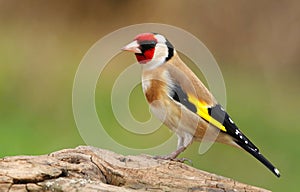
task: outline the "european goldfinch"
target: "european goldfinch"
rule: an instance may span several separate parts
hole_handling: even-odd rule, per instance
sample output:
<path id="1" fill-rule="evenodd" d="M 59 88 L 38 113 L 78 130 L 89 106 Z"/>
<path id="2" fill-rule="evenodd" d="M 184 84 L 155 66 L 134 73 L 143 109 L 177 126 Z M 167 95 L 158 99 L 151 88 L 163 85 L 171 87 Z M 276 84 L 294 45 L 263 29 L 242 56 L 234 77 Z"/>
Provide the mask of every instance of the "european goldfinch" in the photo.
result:
<path id="1" fill-rule="evenodd" d="M 279 170 L 272 165 L 259 151 L 259 150 L 238 128 L 230 117 L 205 86 L 189 68 L 185 64 L 180 58 L 173 46 L 163 35 L 155 33 L 144 33 L 136 36 L 134 41 L 125 46 L 122 50 L 129 51 L 135 53 L 136 58 L 142 67 L 142 86 L 146 99 L 149 104 L 151 112 L 168 127 L 178 135 L 178 143 L 177 150 L 162 158 L 173 160 L 182 152 L 194 141 L 201 141 L 205 133 L 205 138 L 210 138 L 214 141 L 241 148 L 247 151 L 268 168 L 278 177 L 280 177 Z"/>

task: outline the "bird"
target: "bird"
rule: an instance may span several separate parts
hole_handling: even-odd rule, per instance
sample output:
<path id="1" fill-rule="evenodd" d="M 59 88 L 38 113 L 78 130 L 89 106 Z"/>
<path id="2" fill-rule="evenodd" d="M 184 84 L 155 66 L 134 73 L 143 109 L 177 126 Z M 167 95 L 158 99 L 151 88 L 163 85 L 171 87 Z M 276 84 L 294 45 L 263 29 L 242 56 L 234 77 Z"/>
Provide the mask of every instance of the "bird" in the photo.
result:
<path id="1" fill-rule="evenodd" d="M 272 172 L 278 177 L 280 177 L 280 173 L 278 169 L 260 153 L 259 149 L 245 136 L 221 105 L 220 105 L 212 94 L 187 65 L 182 61 L 174 47 L 166 37 L 159 33 L 148 32 L 139 34 L 128 44 L 121 49 L 127 51 L 134 53 L 138 62 L 142 67 L 142 88 L 151 112 L 170 129 L 177 135 L 178 139 L 177 149 L 168 155 L 158 157 L 168 160 L 174 160 L 194 141 L 202 141 L 205 135 L 206 139 L 225 144 L 242 149 L 249 153 L 268 168 Z"/>

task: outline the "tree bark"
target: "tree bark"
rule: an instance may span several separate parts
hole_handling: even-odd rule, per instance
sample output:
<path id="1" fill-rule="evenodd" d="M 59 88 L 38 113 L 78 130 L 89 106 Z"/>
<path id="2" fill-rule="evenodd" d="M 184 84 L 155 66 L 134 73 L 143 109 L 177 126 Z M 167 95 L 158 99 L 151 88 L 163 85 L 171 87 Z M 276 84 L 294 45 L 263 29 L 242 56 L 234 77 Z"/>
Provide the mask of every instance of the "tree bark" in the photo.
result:
<path id="1" fill-rule="evenodd" d="M 219 192 L 232 192 L 236 191 L 259 192 L 267 192 L 267 190 L 240 183 L 231 179 L 220 176 L 196 169 L 185 164 L 177 162 L 164 160 L 157 160 L 152 157 L 147 155 L 131 156 L 125 156 L 106 150 L 88 146 L 80 146 L 74 149 L 66 149 L 55 152 L 48 155 L 34 156 L 21 156 L 7 157 L 0 159 L 0 191 L 97 191 L 120 192 L 145 191 L 189 191 L 198 192 L 202 191 Z"/>

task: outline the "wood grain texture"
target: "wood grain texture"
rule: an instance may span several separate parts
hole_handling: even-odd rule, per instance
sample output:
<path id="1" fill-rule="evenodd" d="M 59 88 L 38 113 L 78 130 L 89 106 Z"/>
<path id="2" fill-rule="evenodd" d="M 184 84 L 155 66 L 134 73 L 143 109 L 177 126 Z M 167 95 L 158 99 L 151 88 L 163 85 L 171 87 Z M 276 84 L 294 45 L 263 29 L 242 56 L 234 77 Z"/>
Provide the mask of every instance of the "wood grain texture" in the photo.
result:
<path id="1" fill-rule="evenodd" d="M 196 169 L 187 165 L 178 162 L 163 160 L 157 160 L 148 155 L 130 156 L 124 156 L 110 151 L 88 146 L 80 146 L 74 149 L 65 149 L 47 155 L 35 156 L 21 156 L 7 157 L 0 159 L 0 191 L 99 191 L 120 192 L 143 191 L 189 191 L 198 192 L 202 191 L 219 192 L 267 192 L 267 190 L 240 183 L 231 179 L 220 176 Z"/>

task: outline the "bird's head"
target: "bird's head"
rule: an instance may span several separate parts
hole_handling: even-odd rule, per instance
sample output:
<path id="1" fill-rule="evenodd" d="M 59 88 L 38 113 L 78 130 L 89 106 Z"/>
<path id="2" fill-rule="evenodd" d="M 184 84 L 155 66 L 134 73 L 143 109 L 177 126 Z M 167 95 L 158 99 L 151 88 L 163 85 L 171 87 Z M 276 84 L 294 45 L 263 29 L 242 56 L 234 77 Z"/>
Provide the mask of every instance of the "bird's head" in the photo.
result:
<path id="1" fill-rule="evenodd" d="M 127 51 L 134 52 L 137 59 L 140 64 L 143 64 L 149 68 L 153 68 L 158 66 L 169 60 L 174 54 L 174 48 L 172 45 L 163 35 L 155 33 L 143 33 L 136 36 L 133 41 L 124 47 L 123 46 L 122 50 Z"/>

